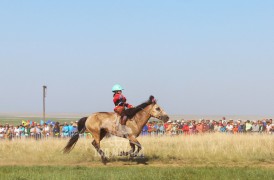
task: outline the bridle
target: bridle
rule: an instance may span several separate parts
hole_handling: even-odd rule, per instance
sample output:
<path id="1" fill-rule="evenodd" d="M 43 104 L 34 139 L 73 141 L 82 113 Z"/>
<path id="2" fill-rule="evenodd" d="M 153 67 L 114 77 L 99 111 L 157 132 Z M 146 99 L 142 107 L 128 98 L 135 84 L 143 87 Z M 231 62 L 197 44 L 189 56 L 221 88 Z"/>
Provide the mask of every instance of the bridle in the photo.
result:
<path id="1" fill-rule="evenodd" d="M 152 117 L 154 117 L 151 113 L 152 110 L 153 108 L 150 110 L 150 112 L 148 112 L 143 108 L 140 107 L 141 110 L 147 114 Z"/>

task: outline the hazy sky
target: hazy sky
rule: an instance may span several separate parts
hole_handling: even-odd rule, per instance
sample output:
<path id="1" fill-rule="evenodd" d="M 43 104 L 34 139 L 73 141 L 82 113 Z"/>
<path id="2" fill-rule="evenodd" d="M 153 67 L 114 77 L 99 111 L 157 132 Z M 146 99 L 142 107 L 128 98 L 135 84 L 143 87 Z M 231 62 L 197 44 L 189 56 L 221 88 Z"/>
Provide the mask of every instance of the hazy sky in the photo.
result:
<path id="1" fill-rule="evenodd" d="M 92 113 L 98 111 L 113 111 L 111 87 L 116 83 L 120 83 L 125 89 L 124 93 L 131 104 L 137 105 L 147 99 L 152 94 L 157 98 L 160 105 L 170 114 L 207 114 L 274 115 L 274 0 L 228 0 L 224 1 L 216 0 L 169 0 L 147 0 L 129 1 L 125 0 L 85 1 L 36 1 L 19 1 L 2 0 L 0 4 L 0 80 L 1 84 L 0 97 L 0 112 L 42 112 L 42 85 L 48 85 L 47 104 L 47 112 L 56 112 Z"/>

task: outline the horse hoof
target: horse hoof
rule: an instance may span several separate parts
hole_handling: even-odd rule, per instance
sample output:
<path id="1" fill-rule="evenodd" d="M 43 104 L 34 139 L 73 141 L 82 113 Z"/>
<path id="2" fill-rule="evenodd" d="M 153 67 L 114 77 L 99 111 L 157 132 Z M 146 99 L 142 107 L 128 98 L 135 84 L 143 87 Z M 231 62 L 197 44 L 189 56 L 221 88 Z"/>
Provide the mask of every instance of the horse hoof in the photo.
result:
<path id="1" fill-rule="evenodd" d="M 130 153 L 126 152 L 123 151 L 119 153 L 118 156 L 128 156 L 129 154 Z"/>
<path id="2" fill-rule="evenodd" d="M 136 157 L 138 156 L 135 154 L 130 154 L 130 156 L 131 158 Z"/>
<path id="3" fill-rule="evenodd" d="M 107 164 L 108 160 L 106 157 L 101 157 L 102 162 L 105 166 Z"/>

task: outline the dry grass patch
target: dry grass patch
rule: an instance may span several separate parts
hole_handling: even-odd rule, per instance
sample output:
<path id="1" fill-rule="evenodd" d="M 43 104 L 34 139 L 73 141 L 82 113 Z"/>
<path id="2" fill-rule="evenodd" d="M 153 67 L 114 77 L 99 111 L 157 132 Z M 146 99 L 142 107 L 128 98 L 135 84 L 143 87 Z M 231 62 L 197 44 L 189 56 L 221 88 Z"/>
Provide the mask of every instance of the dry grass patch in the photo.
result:
<path id="1" fill-rule="evenodd" d="M 140 137 L 139 140 L 144 148 L 141 153 L 143 153 L 147 159 L 147 163 L 167 164 L 196 165 L 255 165 L 274 165 L 274 156 L 273 152 L 274 146 L 274 136 L 266 135 L 240 135 L 218 134 L 206 134 L 204 135 L 180 136 L 166 137 L 168 136 L 156 137 Z M 49 139 L 47 140 L 24 140 L 0 141 L 0 165 L 7 165 L 13 164 L 22 165 L 56 165 L 87 164 L 100 163 L 100 159 L 91 144 L 92 139 L 80 139 L 70 154 L 64 155 L 61 151 L 67 143 L 68 139 Z M 120 138 L 112 137 L 103 140 L 101 145 L 111 159 L 111 163 L 118 163 L 125 159 L 117 156 L 120 151 L 129 149 L 128 141 Z"/>

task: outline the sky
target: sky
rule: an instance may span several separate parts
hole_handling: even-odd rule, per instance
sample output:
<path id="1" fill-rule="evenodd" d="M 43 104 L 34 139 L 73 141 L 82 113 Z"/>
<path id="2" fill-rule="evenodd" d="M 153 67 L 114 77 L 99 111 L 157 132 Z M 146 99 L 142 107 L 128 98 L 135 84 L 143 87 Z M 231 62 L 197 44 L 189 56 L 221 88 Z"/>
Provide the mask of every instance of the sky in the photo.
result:
<path id="1" fill-rule="evenodd" d="M 220 115 L 224 114 L 239 115 L 274 115 L 274 0 L 223 0 L 180 0 L 151 0 L 129 1 L 125 0 L 81 1 L 74 1 L 62 0 L 56 1 L 40 0 L 16 1 L 2 0 L 0 6 L 0 113 L 22 112 L 27 113 L 42 113 L 42 86 L 47 85 L 46 109 L 47 113 L 91 113 L 99 111 L 113 111 L 113 107 L 111 87 L 118 82 L 126 90 L 122 91 L 132 105 L 137 105 L 147 100 L 150 95 L 154 95 L 160 105 L 170 114 L 195 114 Z"/>

